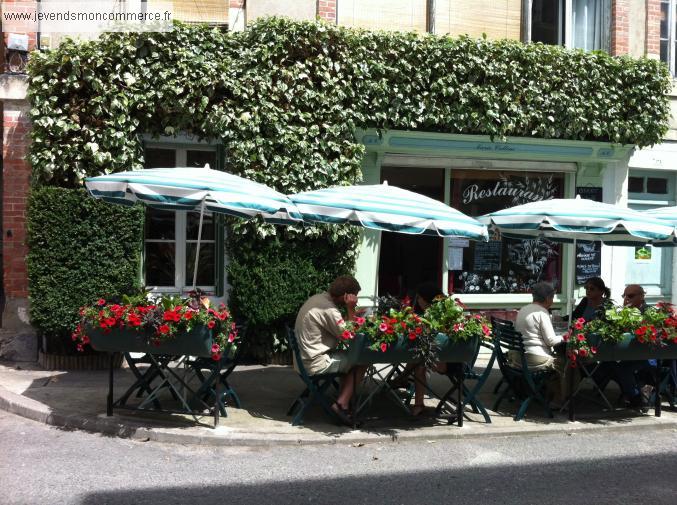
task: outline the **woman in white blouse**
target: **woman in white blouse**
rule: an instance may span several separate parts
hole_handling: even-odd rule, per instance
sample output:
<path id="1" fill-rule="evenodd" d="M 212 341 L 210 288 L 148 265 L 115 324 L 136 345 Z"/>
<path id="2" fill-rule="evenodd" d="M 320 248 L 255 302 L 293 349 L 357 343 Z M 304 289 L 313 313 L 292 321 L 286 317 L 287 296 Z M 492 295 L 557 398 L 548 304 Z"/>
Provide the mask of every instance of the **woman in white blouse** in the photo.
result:
<path id="1" fill-rule="evenodd" d="M 533 303 L 526 305 L 519 310 L 515 323 L 515 329 L 522 334 L 527 362 L 529 369 L 555 368 L 556 357 L 552 354 L 552 347 L 562 342 L 562 337 L 555 333 L 548 310 L 553 304 L 555 291 L 551 284 L 545 282 L 541 282 L 534 285 L 532 289 Z M 520 357 L 513 354 L 509 357 L 514 364 L 521 366 Z"/>

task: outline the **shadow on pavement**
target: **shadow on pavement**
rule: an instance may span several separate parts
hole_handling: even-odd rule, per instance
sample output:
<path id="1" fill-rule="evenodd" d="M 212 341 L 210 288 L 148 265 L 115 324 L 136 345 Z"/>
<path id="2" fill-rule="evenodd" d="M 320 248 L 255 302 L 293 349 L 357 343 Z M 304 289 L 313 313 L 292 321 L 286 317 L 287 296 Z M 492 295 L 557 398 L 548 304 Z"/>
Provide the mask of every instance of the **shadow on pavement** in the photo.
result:
<path id="1" fill-rule="evenodd" d="M 177 504 L 198 503 L 202 505 L 230 503 L 291 504 L 309 503 L 330 504 L 367 504 L 440 503 L 496 505 L 517 504 L 586 504 L 605 505 L 650 503 L 654 505 L 672 505 L 677 492 L 677 482 L 674 477 L 677 466 L 674 454 L 601 459 L 543 464 L 487 466 L 401 473 L 377 473 L 370 471 L 368 475 L 358 475 L 348 478 L 310 478 L 294 480 L 264 480 L 260 482 L 212 484 L 198 487 L 179 487 L 147 488 L 140 486 L 125 490 L 103 491 L 88 494 L 81 500 L 82 505 Z M 205 476 L 205 482 L 228 481 L 228 474 Z M 272 475 L 274 469 L 261 468 L 262 476 Z"/>

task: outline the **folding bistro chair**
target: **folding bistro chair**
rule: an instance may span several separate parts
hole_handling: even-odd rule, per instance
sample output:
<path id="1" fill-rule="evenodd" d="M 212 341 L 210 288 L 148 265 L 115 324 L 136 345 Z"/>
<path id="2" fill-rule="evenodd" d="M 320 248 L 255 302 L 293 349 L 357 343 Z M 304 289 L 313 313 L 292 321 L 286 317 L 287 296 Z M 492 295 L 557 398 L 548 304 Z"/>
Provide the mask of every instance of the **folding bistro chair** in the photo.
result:
<path id="1" fill-rule="evenodd" d="M 548 417 L 552 418 L 553 414 L 544 395 L 548 380 L 557 372 L 553 369 L 529 370 L 526 358 L 522 335 L 518 332 L 503 324 L 493 326 L 496 357 L 498 363 L 507 387 L 500 393 L 493 406 L 493 410 L 497 410 L 500 404 L 510 393 L 522 402 L 514 418 L 515 421 L 522 420 L 531 402 L 535 400 L 543 406 Z M 521 367 L 516 367 L 511 364 L 508 353 L 512 351 L 516 352 L 520 359 Z"/>
<path id="2" fill-rule="evenodd" d="M 337 391 L 339 387 L 337 380 L 342 374 L 340 373 L 330 373 L 309 375 L 302 362 L 298 342 L 296 338 L 294 330 L 290 328 L 286 328 L 288 343 L 292 350 L 299 376 L 306 386 L 304 390 L 293 402 L 287 413 L 288 416 L 293 416 L 291 423 L 293 425 L 298 425 L 303 424 L 304 415 L 312 405 L 317 404 L 334 420 L 338 420 L 338 417 L 331 407 L 333 402 L 328 396 L 328 390 L 333 386 Z"/>
<path id="3" fill-rule="evenodd" d="M 477 396 L 490 374 L 496 357 L 495 347 L 493 341 L 478 339 L 477 346 L 473 358 L 470 362 L 451 367 L 448 366 L 446 374 L 451 382 L 451 386 L 441 398 L 434 412 L 438 417 L 445 409 L 456 415 L 464 413 L 465 405 L 470 405 L 474 413 L 481 413 L 486 423 L 491 423 L 491 419 L 486 409 Z M 491 355 L 486 367 L 482 373 L 478 373 L 475 369 L 475 364 L 481 348 L 485 348 L 491 350 Z M 462 385 L 463 396 L 462 405 L 460 409 L 452 399 L 454 395 Z M 459 379 L 458 366 L 463 366 L 463 384 Z M 467 380 L 476 381 L 474 386 L 471 389 L 464 384 Z M 449 417 L 449 423 L 453 422 L 453 418 Z"/>

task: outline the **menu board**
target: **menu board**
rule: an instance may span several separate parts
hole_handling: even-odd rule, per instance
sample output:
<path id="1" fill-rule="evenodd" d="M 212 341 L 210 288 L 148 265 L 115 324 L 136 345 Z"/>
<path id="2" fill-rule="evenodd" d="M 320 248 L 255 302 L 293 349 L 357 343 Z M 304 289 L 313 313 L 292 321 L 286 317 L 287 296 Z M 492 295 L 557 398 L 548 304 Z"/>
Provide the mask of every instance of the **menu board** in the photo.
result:
<path id="1" fill-rule="evenodd" d="M 502 241 L 490 241 L 488 242 L 478 242 L 475 244 L 474 259 L 474 271 L 501 271 Z"/>
<path id="2" fill-rule="evenodd" d="M 580 285 L 585 283 L 590 277 L 601 277 L 601 242 L 593 242 L 591 243 L 577 243 L 576 258 L 576 283 Z"/>
<path id="3" fill-rule="evenodd" d="M 592 243 L 577 243 L 576 252 L 576 284 L 583 284 L 591 277 L 601 277 L 601 242 L 594 242 Z M 586 186 L 576 188 L 576 193 L 583 198 L 601 202 L 603 195 L 603 189 L 599 187 Z"/>

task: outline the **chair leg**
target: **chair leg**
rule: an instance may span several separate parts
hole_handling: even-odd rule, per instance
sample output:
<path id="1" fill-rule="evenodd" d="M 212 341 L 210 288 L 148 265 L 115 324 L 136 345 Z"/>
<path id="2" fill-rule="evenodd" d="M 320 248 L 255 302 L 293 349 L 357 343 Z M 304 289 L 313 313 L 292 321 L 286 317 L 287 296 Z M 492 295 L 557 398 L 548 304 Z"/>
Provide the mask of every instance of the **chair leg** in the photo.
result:
<path id="1" fill-rule="evenodd" d="M 494 394 L 498 394 L 499 391 L 504 382 L 504 380 L 502 377 L 498 382 L 494 388 L 493 393 Z"/>
<path id="2" fill-rule="evenodd" d="M 520 407 L 514 418 L 515 422 L 516 421 L 522 420 L 530 403 L 532 399 L 532 397 L 530 396 L 524 400 L 520 406 Z"/>

